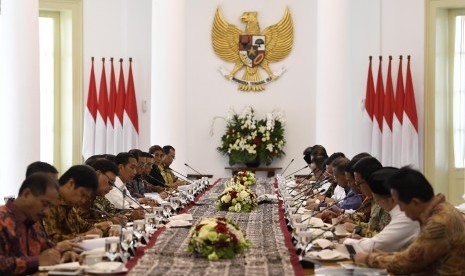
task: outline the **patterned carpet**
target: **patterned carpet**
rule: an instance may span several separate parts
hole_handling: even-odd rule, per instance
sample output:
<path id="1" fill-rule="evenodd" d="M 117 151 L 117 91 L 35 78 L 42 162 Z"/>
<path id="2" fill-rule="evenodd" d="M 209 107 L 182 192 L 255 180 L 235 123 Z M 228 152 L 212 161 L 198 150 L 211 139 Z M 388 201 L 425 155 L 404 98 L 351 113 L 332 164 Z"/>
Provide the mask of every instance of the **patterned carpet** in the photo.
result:
<path id="1" fill-rule="evenodd" d="M 154 246 L 150 249 L 146 249 L 144 254 L 128 275 L 191 275 L 295 275 L 294 269 L 290 259 L 290 254 L 285 244 L 285 238 L 281 230 L 278 203 L 272 203 L 260 204 L 256 210 L 249 213 L 232 213 L 215 210 L 216 201 L 209 198 L 212 193 L 220 194 L 225 186 L 220 182 L 200 198 L 192 208 L 187 213 L 193 214 L 194 224 L 201 218 L 219 216 L 225 216 L 239 225 L 246 236 L 252 243 L 252 248 L 245 253 L 237 256 L 233 259 L 212 262 L 192 254 L 187 251 L 189 228 L 171 228 L 164 231 L 158 236 Z M 260 193 L 274 194 L 274 186 L 272 182 L 267 182 L 263 179 L 258 181 L 252 188 Z"/>

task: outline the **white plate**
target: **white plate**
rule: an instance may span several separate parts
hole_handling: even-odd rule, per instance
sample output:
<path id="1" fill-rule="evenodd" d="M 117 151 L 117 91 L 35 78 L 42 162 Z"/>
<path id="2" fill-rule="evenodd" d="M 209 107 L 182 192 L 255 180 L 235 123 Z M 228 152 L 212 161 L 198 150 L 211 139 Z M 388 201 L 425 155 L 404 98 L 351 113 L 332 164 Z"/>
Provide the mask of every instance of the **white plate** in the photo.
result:
<path id="1" fill-rule="evenodd" d="M 318 260 L 326 260 L 335 261 L 347 259 L 349 257 L 336 250 L 324 249 L 325 250 L 308 252 L 305 255 L 308 257 Z"/>
<path id="2" fill-rule="evenodd" d="M 102 262 L 89 266 L 86 270 L 86 272 L 91 274 L 108 275 L 123 273 L 127 272 L 128 270 L 124 265 L 124 264 L 116 262 Z M 104 268 L 106 269 L 101 269 Z"/>
<path id="3" fill-rule="evenodd" d="M 119 271 L 109 271 L 95 270 L 90 268 L 86 270 L 86 273 L 92 274 L 103 275 L 111 275 L 123 273 L 128 272 L 128 270 L 129 269 L 125 268 Z"/>

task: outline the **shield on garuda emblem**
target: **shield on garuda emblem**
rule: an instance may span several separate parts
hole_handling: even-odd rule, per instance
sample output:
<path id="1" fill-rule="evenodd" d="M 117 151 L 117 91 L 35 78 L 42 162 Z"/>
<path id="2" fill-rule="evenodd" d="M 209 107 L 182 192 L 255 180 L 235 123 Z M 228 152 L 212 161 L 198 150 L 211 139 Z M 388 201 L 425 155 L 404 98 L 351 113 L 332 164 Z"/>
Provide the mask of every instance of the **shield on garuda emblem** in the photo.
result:
<path id="1" fill-rule="evenodd" d="M 252 68 L 258 66 L 263 60 L 265 56 L 265 36 L 259 35 L 240 35 L 239 44 L 239 55 L 242 62 L 247 66 Z"/>

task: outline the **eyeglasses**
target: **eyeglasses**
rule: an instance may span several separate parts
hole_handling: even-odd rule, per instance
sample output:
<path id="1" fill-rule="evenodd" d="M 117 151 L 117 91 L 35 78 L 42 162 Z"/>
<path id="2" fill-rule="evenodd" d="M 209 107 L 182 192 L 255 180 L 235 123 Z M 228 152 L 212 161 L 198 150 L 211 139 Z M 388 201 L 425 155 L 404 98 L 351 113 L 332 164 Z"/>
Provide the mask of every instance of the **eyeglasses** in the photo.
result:
<path id="1" fill-rule="evenodd" d="M 115 184 L 115 180 L 111 180 L 109 176 L 104 173 L 101 174 L 103 175 L 108 179 L 108 183 L 112 186 L 116 185 Z"/>
<path id="2" fill-rule="evenodd" d="M 146 167 L 147 166 L 151 164 L 149 163 L 138 163 L 138 166 L 142 168 Z"/>

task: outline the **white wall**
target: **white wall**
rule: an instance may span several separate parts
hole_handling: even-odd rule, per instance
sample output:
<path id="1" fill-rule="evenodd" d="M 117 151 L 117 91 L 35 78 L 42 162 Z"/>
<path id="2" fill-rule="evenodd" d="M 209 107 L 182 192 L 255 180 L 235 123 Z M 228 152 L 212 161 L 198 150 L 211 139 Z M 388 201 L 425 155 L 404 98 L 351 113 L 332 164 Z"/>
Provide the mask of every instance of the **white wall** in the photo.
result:
<path id="1" fill-rule="evenodd" d="M 403 1 L 399 0 L 354 0 L 345 2 L 320 0 L 306 1 L 293 0 L 281 1 L 257 0 L 221 1 L 199 0 L 194 1 L 174 0 L 140 1 L 114 0 L 84 0 L 85 73 L 89 71 L 90 56 L 135 57 L 134 70 L 141 132 L 140 141 L 141 148 L 146 150 L 151 144 L 171 144 L 178 150 L 174 168 L 187 173 L 184 161 L 203 173 L 212 173 L 217 177 L 229 174 L 224 168 L 227 164 L 227 158 L 220 155 L 216 150 L 225 126 L 224 121 L 217 120 L 214 126 L 214 136 L 209 135 L 213 116 L 224 116 L 232 105 L 238 112 L 248 103 L 255 108 L 259 117 L 278 106 L 286 113 L 286 158 L 275 161 L 271 166 L 286 166 L 290 159 L 296 159 L 289 171 L 304 166 L 301 153 L 305 147 L 316 143 L 326 145 L 329 152 L 342 151 L 351 156 L 362 151 L 368 151 L 367 142 L 368 133 L 364 132 L 362 102 L 364 98 L 369 55 L 374 55 L 373 72 L 376 79 L 379 54 L 384 58 L 383 71 L 386 76 L 388 55 L 393 55 L 393 80 L 395 85 L 399 55 L 412 55 L 411 64 L 419 117 L 420 147 L 423 143 L 424 2 L 420 0 Z M 270 67 L 275 71 L 284 66 L 288 70 L 280 79 L 267 85 L 265 91 L 258 93 L 237 91 L 237 84 L 226 80 L 216 71 L 220 65 L 231 71 L 233 65 L 225 62 L 215 55 L 211 45 L 211 29 L 215 10 L 219 5 L 224 17 L 228 22 L 244 28 L 238 17 L 245 11 L 257 11 L 261 29 L 280 21 L 286 5 L 290 8 L 294 23 L 294 47 L 288 58 Z M 149 102 L 147 114 L 141 111 L 142 100 Z M 84 88 L 88 88 L 88 73 L 86 73 Z M 97 62 L 96 72 L 100 72 Z"/>
<path id="2" fill-rule="evenodd" d="M 1 2 L 0 27 L 0 115 L 3 132 L 0 138 L 0 143 L 2 147 L 2 153 L 0 159 L 0 205 L 3 205 L 3 196 L 8 195 L 16 196 L 19 188 L 24 179 L 27 165 L 39 159 L 40 132 L 39 67 L 38 1 L 25 1 L 5 0 Z"/>
<path id="3" fill-rule="evenodd" d="M 185 46 L 186 37 L 185 14 L 185 6 L 184 1 L 177 0 L 173 1 L 162 0 L 153 2 L 152 26 L 152 93 L 151 140 L 151 145 L 172 145 L 176 150 L 176 159 L 173 164 L 172 168 L 178 172 L 185 173 L 185 168 L 183 164 L 187 159 L 187 144 L 186 140 L 187 134 L 186 130 L 187 116 L 186 104 L 187 100 L 185 94 L 186 86 L 185 73 L 186 75 L 185 64 L 186 55 Z"/>
<path id="4" fill-rule="evenodd" d="M 97 89 L 99 89 L 102 64 L 101 57 L 106 58 L 107 86 L 109 90 L 110 68 L 109 58 L 113 56 L 117 84 L 119 77 L 119 59 L 123 57 L 123 68 L 126 87 L 129 73 L 129 58 L 133 57 L 133 71 L 139 120 L 139 145 L 141 149 L 148 150 L 150 141 L 151 62 L 151 40 L 152 0 L 146 0 L 130 1 L 126 0 L 83 0 L 84 26 L 83 30 L 84 42 L 84 58 L 83 62 L 84 74 L 84 97 L 86 102 L 90 75 L 91 57 L 95 57 L 94 69 L 96 77 Z M 143 110 L 143 102 L 148 109 Z"/>
<path id="5" fill-rule="evenodd" d="M 244 105 L 251 104 L 260 116 L 276 107 L 283 109 L 287 115 L 286 133 L 287 145 L 285 149 L 287 156 L 282 160 L 276 160 L 272 166 L 285 166 L 292 157 L 296 159 L 289 171 L 304 165 L 301 153 L 305 147 L 316 143 L 326 145 L 329 152 L 341 151 L 350 156 L 362 151 L 369 151 L 367 144 L 367 133 L 363 133 L 362 102 L 365 96 L 366 81 L 369 55 L 375 56 L 373 66 L 375 79 L 377 71 L 377 57 L 382 54 L 385 61 L 383 71 L 386 76 L 388 55 L 412 55 L 412 71 L 415 88 L 421 136 L 423 129 L 423 100 L 424 4 L 422 0 L 408 1 L 377 1 L 359 0 L 343 2 L 337 1 L 233 1 L 223 1 L 214 2 L 204 1 L 187 1 L 186 28 L 186 91 L 188 119 L 188 160 L 191 166 L 202 172 L 223 176 L 229 173 L 223 169 L 227 164 L 227 158 L 220 155 L 216 150 L 224 129 L 224 122 L 217 121 L 214 127 L 215 136 L 208 136 L 213 116 L 223 116 L 231 105 L 239 112 Z M 230 70 L 233 66 L 224 62 L 214 54 L 211 45 L 211 24 L 217 4 L 221 7 L 225 20 L 243 28 L 238 18 L 245 11 L 257 10 L 261 29 L 278 21 L 282 16 L 285 6 L 289 6 L 294 20 L 295 36 L 294 47 L 289 57 L 278 64 L 272 64 L 271 68 L 275 70 L 283 66 L 288 68 L 287 72 L 277 81 L 266 86 L 266 91 L 258 93 L 237 92 L 237 85 L 223 79 L 216 70 L 221 64 Z M 397 60 L 393 60 L 394 85 L 397 71 Z"/>
<path id="6" fill-rule="evenodd" d="M 83 0 L 84 44 L 84 95 L 88 88 L 91 56 L 96 57 L 96 79 L 99 86 L 101 67 L 100 57 L 132 58 L 137 98 L 139 109 L 140 147 L 145 150 L 152 144 L 171 144 L 178 149 L 174 167 L 187 172 L 183 165 L 186 161 L 199 171 L 221 177 L 230 173 L 223 169 L 228 160 L 216 151 L 225 125 L 219 120 L 214 126 L 215 136 L 209 136 L 211 122 L 214 116 L 224 116 L 231 105 L 239 112 L 245 104 L 253 105 L 260 117 L 277 106 L 287 114 L 286 136 L 287 142 L 285 159 L 275 161 L 272 165 L 285 166 L 291 158 L 297 158 L 289 171 L 302 166 L 301 152 L 307 146 L 317 143 L 327 145 L 329 152 L 342 151 L 350 155 L 366 150 L 367 135 L 363 131 L 361 102 L 365 95 L 366 75 L 369 55 L 386 57 L 393 54 L 393 72 L 397 72 L 398 56 L 410 54 L 419 121 L 421 163 L 423 158 L 424 102 L 424 0 L 353 0 L 344 2 L 319 0 L 258 0 L 254 1 L 168 0 Z M 20 21 L 13 23 L 14 29 L 0 28 L 0 72 L 14 73 L 11 78 L 4 73 L 0 74 L 0 93 L 5 100 L 1 102 L 0 117 L 18 119 L 2 121 L 9 135 L 3 136 L 0 141 L 7 146 L 0 162 L 0 196 L 17 192 L 27 164 L 38 159 L 40 153 L 38 140 L 29 137 L 39 137 L 38 80 L 38 48 L 29 42 L 23 43 L 21 39 L 37 44 L 37 28 L 34 22 L 38 15 L 38 2 L 31 1 L 28 5 L 27 13 L 23 12 Z M 286 5 L 290 7 L 295 27 L 294 47 L 289 57 L 277 64 L 270 64 L 274 71 L 285 65 L 287 71 L 280 79 L 266 86 L 266 91 L 258 93 L 238 92 L 236 84 L 227 81 L 216 71 L 220 64 L 231 70 L 232 65 L 224 62 L 214 54 L 211 44 L 211 26 L 216 7 L 220 5 L 225 19 L 243 28 L 238 18 L 244 11 L 257 10 L 261 29 L 277 22 L 282 16 Z M 3 26 L 9 14 L 12 0 L 4 0 L 0 20 Z M 144 100 L 148 103 L 146 112 L 142 110 Z M 340 128 L 333 126 L 339 122 L 347 125 Z M 3 38 L 21 34 L 14 40 Z M 373 63 L 375 77 L 378 63 Z M 129 64 L 125 63 L 126 78 Z M 344 28 L 345 34 L 336 27 Z M 383 71 L 388 69 L 385 61 Z M 334 36 L 337 31 L 342 37 Z M 15 40 L 20 46 L 14 47 Z M 32 70 L 17 69 L 27 67 Z"/>
<path id="7" fill-rule="evenodd" d="M 188 118 L 187 128 L 188 136 L 188 160 L 191 166 L 203 173 L 212 173 L 217 177 L 231 174 L 223 168 L 228 165 L 228 159 L 217 152 L 216 148 L 224 131 L 225 125 L 224 120 L 217 120 L 214 126 L 214 137 L 209 134 L 213 116 L 225 116 L 231 106 L 239 113 L 245 105 L 251 105 L 256 111 L 257 117 L 262 118 L 277 107 L 286 113 L 286 134 L 287 144 L 285 151 L 287 156 L 282 160 L 276 160 L 271 166 L 285 166 L 293 158 L 297 158 L 289 170 L 305 165 L 301 153 L 306 146 L 314 143 L 315 100 L 315 81 L 316 45 L 315 40 L 316 6 L 314 1 L 226 1 L 203 1 L 187 1 L 186 23 L 187 27 L 186 46 L 186 90 Z M 232 70 L 234 64 L 225 62 L 216 56 L 212 48 L 211 33 L 213 18 L 218 5 L 226 21 L 243 29 L 246 27 L 239 19 L 244 11 L 257 11 L 261 30 L 279 21 L 283 16 L 286 6 L 289 6 L 294 25 L 294 46 L 289 56 L 279 63 L 269 65 L 275 72 L 284 66 L 288 69 L 278 80 L 267 85 L 265 91 L 256 93 L 239 91 L 236 84 L 225 79 L 217 70 L 219 66 L 223 66 L 228 70 Z M 262 77 L 267 74 L 262 70 Z M 237 76 L 243 75 L 241 70 Z"/>

